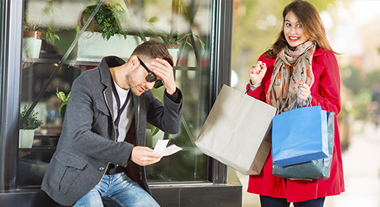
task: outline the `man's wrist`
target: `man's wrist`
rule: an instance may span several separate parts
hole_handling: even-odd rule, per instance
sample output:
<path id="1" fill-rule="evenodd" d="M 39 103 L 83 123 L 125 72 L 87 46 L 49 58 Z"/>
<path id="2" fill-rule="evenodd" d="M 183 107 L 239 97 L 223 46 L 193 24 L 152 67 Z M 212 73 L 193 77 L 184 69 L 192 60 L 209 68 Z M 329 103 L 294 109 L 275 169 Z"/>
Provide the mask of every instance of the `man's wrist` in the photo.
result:
<path id="1" fill-rule="evenodd" d="M 166 93 L 168 98 L 174 102 L 176 103 L 180 103 L 181 98 L 182 98 L 181 94 L 176 87 L 176 92 L 175 90 L 174 94 L 170 95 L 166 90 L 165 93 Z"/>
<path id="2" fill-rule="evenodd" d="M 176 92 L 177 88 L 173 89 L 175 90 L 166 88 L 166 92 L 170 95 L 174 95 Z"/>

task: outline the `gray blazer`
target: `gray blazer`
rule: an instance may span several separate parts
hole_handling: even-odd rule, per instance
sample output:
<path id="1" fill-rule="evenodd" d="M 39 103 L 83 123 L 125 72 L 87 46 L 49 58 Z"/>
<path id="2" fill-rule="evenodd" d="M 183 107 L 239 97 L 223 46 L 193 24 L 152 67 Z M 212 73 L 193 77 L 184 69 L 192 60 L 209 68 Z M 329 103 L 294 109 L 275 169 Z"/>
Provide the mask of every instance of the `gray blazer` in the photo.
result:
<path id="1" fill-rule="evenodd" d="M 130 160 L 130 156 L 134 145 L 127 142 L 116 142 L 116 135 L 112 115 L 113 102 L 112 99 L 112 80 L 109 67 L 113 67 L 115 63 L 122 64 L 125 62 L 121 59 L 116 57 L 104 57 L 97 68 L 83 72 L 73 83 L 63 125 L 63 129 L 59 139 L 56 151 L 53 156 L 44 177 L 41 188 L 54 200 L 62 205 L 72 205 L 99 183 L 106 171 L 110 162 L 126 167 Z M 149 90 L 138 97 L 134 95 L 132 96 L 134 116 L 136 129 L 136 145 L 145 145 L 145 129 L 148 122 L 166 132 L 172 134 L 179 133 L 183 99 L 181 92 L 177 89 L 181 98 L 180 103 L 175 103 L 164 94 L 164 105 L 158 100 L 153 95 Z M 143 187 L 149 192 L 144 167 L 138 167 Z"/>

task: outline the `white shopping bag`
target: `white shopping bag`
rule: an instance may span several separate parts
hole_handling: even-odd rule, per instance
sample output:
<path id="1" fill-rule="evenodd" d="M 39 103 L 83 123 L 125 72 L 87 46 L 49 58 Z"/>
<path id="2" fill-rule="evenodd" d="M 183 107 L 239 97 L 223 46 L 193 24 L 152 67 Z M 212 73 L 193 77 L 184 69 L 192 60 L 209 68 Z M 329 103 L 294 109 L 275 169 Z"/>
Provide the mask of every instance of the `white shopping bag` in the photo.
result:
<path id="1" fill-rule="evenodd" d="M 263 166 L 269 154 L 271 146 L 271 123 L 276 111 L 276 108 L 236 90 L 224 85 L 217 98 L 205 122 L 195 143 L 198 148 L 205 154 L 229 166 L 246 175 L 251 175 L 260 174 Z"/>

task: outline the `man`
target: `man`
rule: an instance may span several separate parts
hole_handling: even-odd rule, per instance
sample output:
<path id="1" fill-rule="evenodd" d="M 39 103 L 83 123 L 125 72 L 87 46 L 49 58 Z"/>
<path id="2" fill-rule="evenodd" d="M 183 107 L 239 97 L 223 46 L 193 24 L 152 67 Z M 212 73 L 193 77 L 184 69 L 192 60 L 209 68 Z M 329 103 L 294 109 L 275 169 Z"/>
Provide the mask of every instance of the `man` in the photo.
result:
<path id="1" fill-rule="evenodd" d="M 151 148 L 145 147 L 145 133 L 146 121 L 168 133 L 174 134 L 179 132 L 183 101 L 181 92 L 176 85 L 173 73 L 173 62 L 169 53 L 163 44 L 151 40 L 140 45 L 136 48 L 127 62 L 113 56 L 103 58 L 98 67 L 83 73 L 74 81 L 64 120 L 63 129 L 54 155 L 51 160 L 42 184 L 42 188 L 49 196 L 62 205 L 87 206 L 99 206 L 103 207 L 103 203 L 110 207 L 115 206 L 159 206 L 150 195 L 146 179 L 144 166 L 150 165 L 160 161 L 162 156 L 153 152 Z M 163 80 L 165 88 L 164 105 L 153 96 L 149 90 Z"/>

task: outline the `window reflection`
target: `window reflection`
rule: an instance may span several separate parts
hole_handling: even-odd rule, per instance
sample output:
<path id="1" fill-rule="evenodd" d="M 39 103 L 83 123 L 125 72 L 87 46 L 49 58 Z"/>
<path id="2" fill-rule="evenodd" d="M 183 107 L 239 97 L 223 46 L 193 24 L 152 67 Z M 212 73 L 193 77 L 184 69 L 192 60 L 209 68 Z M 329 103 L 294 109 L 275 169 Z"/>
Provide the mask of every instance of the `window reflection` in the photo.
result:
<path id="1" fill-rule="evenodd" d="M 152 0 L 140 1 L 105 1 L 106 4 L 113 5 L 116 13 L 118 24 L 128 34 L 115 35 L 105 40 L 101 34 L 91 31 L 92 24 L 81 35 L 80 30 L 86 25 L 82 15 L 86 9 L 99 3 L 90 0 L 68 1 L 27 0 L 24 17 L 24 30 L 37 31 L 37 35 L 23 38 L 23 57 L 21 77 L 21 109 L 25 104 L 39 114 L 37 116 L 44 124 L 34 132 L 32 148 L 19 147 L 18 177 L 17 182 L 19 187 L 40 185 L 47 166 L 55 150 L 62 127 L 62 118 L 60 112 L 61 100 L 56 96 L 57 90 L 68 94 L 74 79 L 79 76 L 81 72 L 96 67 L 102 57 L 109 55 L 117 55 L 126 60 L 135 47 L 146 39 L 154 38 L 164 41 L 164 35 L 169 35 L 173 38 L 180 41 L 170 43 L 179 43 L 179 47 L 172 53 L 176 61 L 174 68 L 177 84 L 183 93 L 185 101 L 180 133 L 175 135 L 165 134 L 161 132 L 151 137 L 151 126 L 147 125 L 147 145 L 153 148 L 158 139 L 170 139 L 170 144 L 176 144 L 184 149 L 180 152 L 162 159 L 160 163 L 147 167 L 147 174 L 149 182 L 203 181 L 207 180 L 207 170 L 206 157 L 194 146 L 194 141 L 207 115 L 209 106 L 210 68 L 209 59 L 210 55 L 209 40 L 211 29 L 211 1 L 173 0 L 156 1 Z M 157 98 L 162 99 L 164 87 L 151 90 Z"/>

